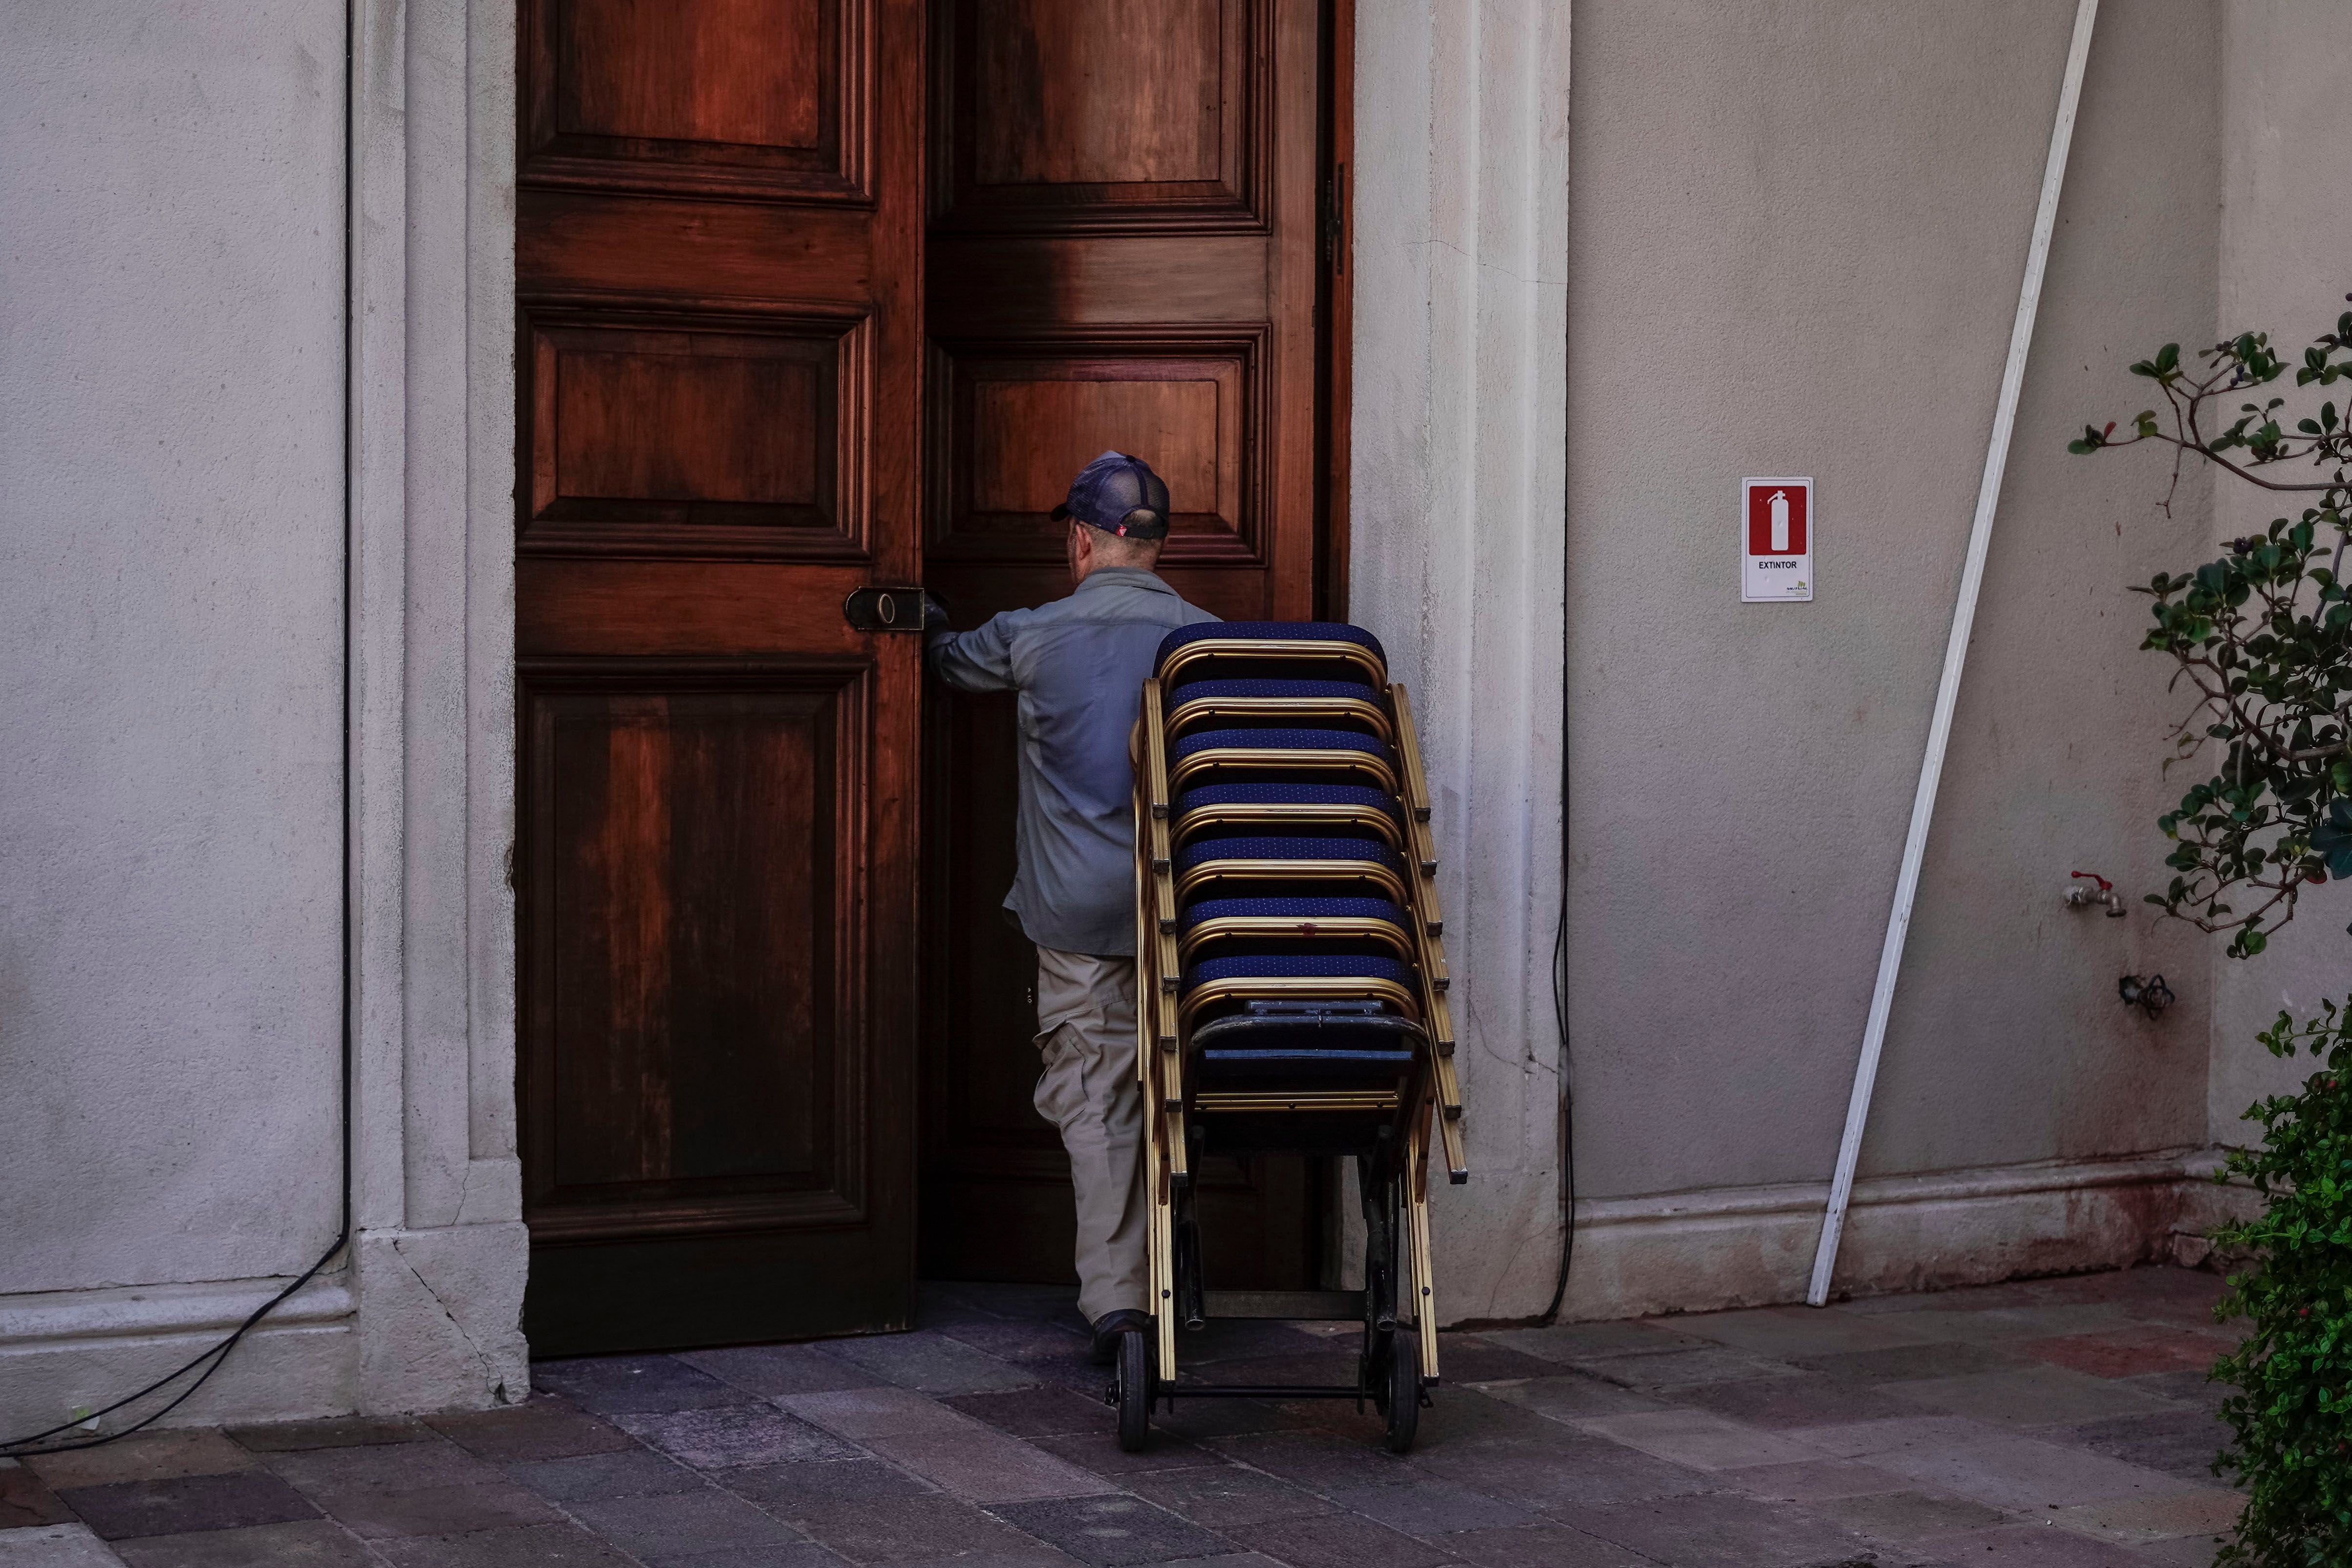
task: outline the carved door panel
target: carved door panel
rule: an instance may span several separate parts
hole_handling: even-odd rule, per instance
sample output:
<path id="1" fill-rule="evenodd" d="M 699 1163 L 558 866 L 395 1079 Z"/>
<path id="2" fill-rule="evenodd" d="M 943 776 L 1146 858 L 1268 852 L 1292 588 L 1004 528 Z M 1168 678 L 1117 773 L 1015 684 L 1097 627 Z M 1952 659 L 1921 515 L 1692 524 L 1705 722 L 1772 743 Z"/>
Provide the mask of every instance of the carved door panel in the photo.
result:
<path id="1" fill-rule="evenodd" d="M 1046 517 L 1080 465 L 1107 447 L 1143 455 L 1169 482 L 1175 517 L 1161 571 L 1187 598 L 1227 619 L 1307 618 L 1316 607 L 1321 47 L 1315 0 L 932 0 L 924 570 L 961 626 L 1068 591 L 1060 526 Z M 933 695 L 926 740 L 926 1039 L 922 1268 L 931 1276 L 1053 1281 L 1071 1278 L 1072 1202 L 1057 1136 L 1028 1103 L 1035 1074 L 1033 948 L 995 908 L 1013 875 L 1013 744 L 1010 700 Z M 1218 1286 L 1311 1285 L 1318 1224 L 1303 1163 L 1263 1160 L 1204 1174 L 1203 1219 L 1210 1272 Z"/>
<path id="2" fill-rule="evenodd" d="M 916 638 L 850 630 L 841 602 L 855 586 L 918 580 L 921 218 L 921 0 L 523 0 L 518 218 L 520 830 L 521 1144 L 533 1254 L 525 1323 L 541 1354 L 782 1338 L 904 1325 L 912 1309 L 919 664 Z"/>

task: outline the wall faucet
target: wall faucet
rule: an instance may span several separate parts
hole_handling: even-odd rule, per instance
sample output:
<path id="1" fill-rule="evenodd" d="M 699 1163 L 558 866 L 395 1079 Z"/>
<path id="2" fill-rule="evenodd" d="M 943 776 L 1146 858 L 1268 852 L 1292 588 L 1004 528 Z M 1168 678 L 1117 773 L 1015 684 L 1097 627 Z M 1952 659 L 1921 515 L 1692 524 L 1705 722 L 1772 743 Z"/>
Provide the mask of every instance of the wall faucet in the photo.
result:
<path id="1" fill-rule="evenodd" d="M 2068 888 L 2063 900 L 2070 908 L 2081 908 L 2095 905 L 2103 906 L 2108 918 L 2123 918 L 2126 914 L 2121 894 L 2116 891 L 2111 881 L 2092 873 L 2075 870 L 2070 876 L 2096 883 L 2096 892 L 2078 882 Z"/>

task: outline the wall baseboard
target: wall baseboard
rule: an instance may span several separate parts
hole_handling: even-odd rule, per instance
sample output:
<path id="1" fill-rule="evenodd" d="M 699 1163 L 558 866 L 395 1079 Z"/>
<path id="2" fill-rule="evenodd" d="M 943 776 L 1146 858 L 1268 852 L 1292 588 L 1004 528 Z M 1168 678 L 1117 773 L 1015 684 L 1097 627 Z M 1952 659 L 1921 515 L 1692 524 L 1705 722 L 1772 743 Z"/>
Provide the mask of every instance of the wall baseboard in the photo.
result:
<path id="1" fill-rule="evenodd" d="M 0 1440 L 19 1437 L 116 1400 L 180 1365 L 218 1342 L 291 1281 L 290 1277 L 0 1296 Z M 163 1419 L 171 1427 L 289 1419 L 345 1413 L 356 1408 L 359 1362 L 354 1299 L 346 1270 L 313 1280 L 253 1330 L 195 1395 Z M 187 1385 L 194 1374 L 96 1428 L 111 1431 L 136 1420 Z"/>
<path id="2" fill-rule="evenodd" d="M 2089 1270 L 2173 1257 L 2173 1232 L 2207 1223 L 2218 1156 L 2210 1149 L 2176 1149 L 2125 1157 L 2044 1162 L 1857 1180 L 1832 1288 L 1839 1298 L 1991 1283 L 2021 1276 Z M 1589 1320 L 1801 1301 L 1827 1197 L 1827 1183 L 1795 1183 L 1580 1202 L 1565 1319 Z"/>

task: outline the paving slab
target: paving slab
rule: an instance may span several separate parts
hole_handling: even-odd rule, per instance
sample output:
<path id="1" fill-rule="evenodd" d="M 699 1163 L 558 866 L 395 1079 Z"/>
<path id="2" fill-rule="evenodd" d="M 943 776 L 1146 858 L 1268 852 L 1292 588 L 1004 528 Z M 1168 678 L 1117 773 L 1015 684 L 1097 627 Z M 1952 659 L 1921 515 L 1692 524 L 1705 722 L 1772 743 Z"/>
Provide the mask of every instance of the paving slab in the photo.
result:
<path id="1" fill-rule="evenodd" d="M 1535 1453 L 1510 1446 L 1465 1448 L 1413 1456 L 1412 1468 L 1510 1502 L 1537 1507 L 1616 1501 L 1701 1491 L 1721 1484 L 1712 1474 L 1656 1458 L 1600 1437 L 1581 1437 Z"/>
<path id="2" fill-rule="evenodd" d="M 1330 1515 L 1269 1521 L 1248 1531 L 1247 1544 L 1294 1568 L 1435 1568 L 1457 1560 L 1450 1551 L 1358 1515 L 1338 1512 Z"/>
<path id="3" fill-rule="evenodd" d="M 533 1363 L 531 1372 L 534 1385 L 559 1394 L 583 1407 L 604 1415 L 669 1411 L 757 1402 L 760 1396 L 670 1355 L 625 1355 Z"/>
<path id="4" fill-rule="evenodd" d="M 1380 1483 L 1401 1479 L 1406 1470 L 1402 1459 L 1366 1442 L 1322 1431 L 1292 1431 L 1217 1439 L 1209 1446 L 1230 1459 L 1320 1492 L 1335 1487 Z"/>
<path id="5" fill-rule="evenodd" d="M 1906 1478 L 1860 1460 L 1815 1458 L 1799 1462 L 1772 1464 L 1723 1472 L 1719 1479 L 1730 1488 L 1766 1501 L 1812 1502 L 1902 1491 L 1911 1484 Z"/>
<path id="6" fill-rule="evenodd" d="M 2139 1375 L 2120 1380 L 2127 1386 L 2172 1401 L 2216 1411 L 2235 1390 L 2235 1385 L 2196 1372 L 2172 1372 Z"/>
<path id="7" fill-rule="evenodd" d="M 2134 1321 L 2116 1306 L 2106 1303 L 2039 1303 L 1990 1308 L 1979 1311 L 1926 1307 L 1906 1316 L 1904 1322 L 1916 1325 L 1934 1338 L 1998 1345 L 2071 1334 L 2110 1332 L 2129 1326 Z"/>
<path id="8" fill-rule="evenodd" d="M 485 1411 L 455 1412 L 428 1418 L 427 1425 L 478 1458 L 503 1464 L 623 1450 L 633 1446 L 630 1437 L 611 1424 L 560 1398 L 539 1396 L 522 1405 Z"/>
<path id="9" fill-rule="evenodd" d="M 1035 1375 L 937 1331 L 919 1331 L 827 1342 L 823 1352 L 886 1382 L 929 1394 L 963 1394 L 1019 1387 L 1036 1383 Z"/>
<path id="10" fill-rule="evenodd" d="M 782 1396 L 774 1402 L 780 1408 L 839 1437 L 860 1443 L 885 1437 L 986 1431 L 987 1427 L 964 1414 L 913 1390 L 889 1385 L 864 1389 Z"/>
<path id="11" fill-rule="evenodd" d="M 554 1502 L 586 1501 L 689 1490 L 707 1484 L 698 1474 L 667 1457 L 633 1445 L 625 1450 L 514 1464 L 506 1467 L 507 1473 L 515 1482 Z"/>
<path id="12" fill-rule="evenodd" d="M 1832 1458 L 1869 1459 L 1878 1463 L 1882 1455 L 1915 1450 L 1949 1448 L 2000 1437 L 2002 1429 L 1955 1416 L 1917 1416 L 1890 1419 L 1805 1428 L 1795 1436 L 1803 1445 Z"/>
<path id="13" fill-rule="evenodd" d="M 1018 1390 L 948 1397 L 939 1403 L 1016 1437 L 1034 1437 L 1078 1433 L 1108 1433 L 1116 1431 L 1117 1411 L 1097 1397 L 1092 1398 L 1060 1385 L 1043 1385 Z"/>
<path id="14" fill-rule="evenodd" d="M 886 1461 L 869 1457 L 845 1460 L 797 1462 L 714 1471 L 710 1480 L 786 1521 L 794 1521 L 816 1509 L 837 1502 L 872 1502 L 889 1499 L 928 1496 L 937 1491 L 930 1484 Z"/>
<path id="15" fill-rule="evenodd" d="M 711 1551 L 663 1552 L 657 1558 L 646 1560 L 660 1568 L 841 1568 L 842 1558 L 813 1542 L 801 1541 L 788 1543 L 721 1548 Z"/>
<path id="16" fill-rule="evenodd" d="M 701 1470 L 799 1460 L 855 1458 L 858 1450 L 803 1418 L 767 1405 L 718 1406 L 669 1412 L 623 1414 L 614 1418 L 629 1435 L 686 1464 Z"/>
<path id="17" fill-rule="evenodd" d="M 1885 1349 L 1803 1355 L 1790 1358 L 1796 1365 L 1849 1383 L 1865 1384 L 1959 1376 L 1982 1372 L 2019 1368 L 2032 1364 L 2031 1360 L 1997 1345 L 1958 1341 L 1936 1341 Z"/>
<path id="18" fill-rule="evenodd" d="M 1558 1522 L 1612 1542 L 1656 1563 L 1677 1568 L 1724 1568 L 1727 1543 L 1736 1542 L 1740 1568 L 1796 1568 L 1801 1565 L 1875 1562 L 1871 1543 L 1846 1527 L 1800 1506 L 1767 1504 L 1749 1498 L 1720 1493 L 1705 1493 L 1604 1505 L 1577 1505 L 1555 1511 Z"/>
<path id="19" fill-rule="evenodd" d="M 379 1568 L 381 1560 L 344 1529 L 326 1520 L 310 1520 L 192 1533 L 140 1538 L 115 1542 L 115 1552 L 130 1568 Z"/>
<path id="20" fill-rule="evenodd" d="M 2062 1527 L 2127 1543 L 2141 1543 L 2185 1536 L 2210 1537 L 2233 1527 L 2245 1500 L 2242 1493 L 2214 1488 L 2151 1498 L 2134 1498 L 2056 1511 L 2052 1517 Z"/>
<path id="21" fill-rule="evenodd" d="M 1519 1381 L 1482 1385 L 1480 1392 L 1491 1398 L 1513 1404 L 1556 1421 L 1570 1421 L 1582 1416 L 1669 1408 L 1663 1400 L 1585 1374 L 1556 1371 L 1553 1375 Z"/>
<path id="22" fill-rule="evenodd" d="M 1588 1418 L 1577 1423 L 1582 1430 L 1681 1466 L 1705 1470 L 1801 1463 L 1816 1457 L 1815 1452 L 1797 1442 L 1705 1410 L 1679 1409 Z"/>
<path id="23" fill-rule="evenodd" d="M 1475 1343 L 1454 1344 L 1441 1338 L 1441 1371 L 1444 1385 L 1457 1386 L 1546 1376 L 1558 1374 L 1559 1364 L 1551 1361 L 1509 1347 Z"/>
<path id="24" fill-rule="evenodd" d="M 1245 1538 L 1248 1527 L 1275 1520 L 1300 1518 L 1336 1512 L 1336 1505 L 1317 1492 L 1256 1470 L 1229 1465 L 1213 1469 L 1184 1470 L 1141 1475 L 1127 1479 L 1126 1488 L 1182 1516 L 1217 1531 Z"/>
<path id="25" fill-rule="evenodd" d="M 123 1560 L 82 1523 L 33 1526 L 0 1532 L 0 1568 L 121 1568 Z"/>
<path id="26" fill-rule="evenodd" d="M 1717 1345 L 1706 1345 L 1699 1348 L 1655 1354 L 1578 1360 L 1570 1364 L 1619 1385 L 1640 1390 L 1669 1390 L 1688 1385 L 1798 1375 L 1799 1369 L 1786 1363 Z"/>
<path id="27" fill-rule="evenodd" d="M 1166 1434 L 1153 1433 L 1141 1451 L 1129 1453 L 1100 1433 L 1032 1437 L 1026 1440 L 1033 1446 L 1100 1477 L 1122 1479 L 1167 1469 L 1227 1467 L 1231 1462 L 1213 1449 Z"/>
<path id="28" fill-rule="evenodd" d="M 1444 1480 L 1428 1479 L 1334 1490 L 1328 1496 L 1339 1510 L 1370 1518 L 1391 1528 L 1419 1538 L 1442 1542 L 1456 1531 L 1531 1525 L 1541 1521 L 1530 1509 Z"/>
<path id="29" fill-rule="evenodd" d="M 420 1420 L 403 1418 L 353 1416 L 228 1427 L 226 1434 L 241 1447 L 256 1454 L 331 1448 L 375 1446 L 428 1440 L 436 1435 Z"/>
<path id="30" fill-rule="evenodd" d="M 0 1531 L 28 1527 L 70 1523 L 75 1519 L 71 1511 L 33 1471 L 14 1460 L 0 1461 Z"/>
<path id="31" fill-rule="evenodd" d="M 1230 1554 L 1233 1544 L 1213 1531 L 1142 1500 L 1121 1493 L 1028 1501 L 994 1507 L 990 1512 L 1093 1568 L 1129 1568 L 1133 1565 Z"/>
<path id="32" fill-rule="evenodd" d="M 61 1490 L 58 1495 L 95 1534 L 105 1540 L 217 1530 L 318 1517 L 319 1509 L 278 1477 L 260 1469 L 239 1472 L 117 1482 Z"/>
<path id="33" fill-rule="evenodd" d="M 21 1462 L 54 1491 L 109 1483 L 224 1474 L 254 1469 L 259 1464 L 254 1454 L 215 1429 L 186 1429 L 131 1434 L 100 1446 L 27 1457 Z"/>
<path id="34" fill-rule="evenodd" d="M 2153 1414 L 2172 1408 L 2167 1401 L 2116 1382 L 2054 1366 L 1980 1373 L 1957 1377 L 1884 1385 L 1885 1391 L 1898 1400 L 1994 1425 L 2018 1427 L 2075 1424 L 2136 1415 Z"/>
<path id="35" fill-rule="evenodd" d="M 1939 1561 L 1995 1568 L 2147 1568 L 2147 1559 L 2135 1552 L 2113 1543 L 2048 1525 L 2015 1525 L 1927 1538 L 1916 1544 L 1937 1554 Z"/>
<path id="36" fill-rule="evenodd" d="M 808 1541 L 803 1533 L 741 1498 L 710 1488 L 692 1492 L 572 1505 L 570 1513 L 596 1535 L 654 1568 L 691 1554 L 726 1549 L 794 1547 Z"/>
<path id="37" fill-rule="evenodd" d="M 2173 1409 L 2153 1414 L 2129 1416 L 2080 1425 L 2065 1434 L 2044 1434 L 2118 1459 L 2186 1479 L 2217 1484 L 2213 1462 L 2231 1436 L 2229 1427 L 2205 1409 Z"/>
<path id="38" fill-rule="evenodd" d="M 1811 1374 L 1694 1385 L 1673 1391 L 1676 1403 L 1697 1406 L 1753 1426 L 1775 1429 L 1844 1424 L 1914 1414 L 1916 1406 L 1888 1396 L 1880 1385 L 1850 1382 L 1822 1375 Z"/>
<path id="39" fill-rule="evenodd" d="M 394 1445 L 280 1452 L 268 1457 L 268 1469 L 313 1500 L 330 1499 L 352 1492 L 385 1492 L 493 1483 L 505 1479 L 502 1470 L 436 1437 L 432 1441 Z"/>
<path id="40" fill-rule="evenodd" d="M 1938 1338 L 1907 1315 L 1869 1316 L 1825 1312 L 1804 1306 L 1782 1306 L 1683 1316 L 1674 1320 L 1678 1333 L 1769 1357 L 1786 1359 L 1796 1356 L 1881 1350 L 1933 1343 Z"/>
<path id="41" fill-rule="evenodd" d="M 1810 1505 L 1811 1511 L 1871 1540 L 1904 1543 L 1957 1532 L 2000 1526 L 2008 1516 L 1985 1504 L 1937 1492 L 1898 1490 L 1844 1498 L 1814 1500 Z"/>
<path id="42" fill-rule="evenodd" d="M 1701 1348 L 1706 1342 L 1654 1321 L 1636 1320 L 1562 1324 L 1540 1328 L 1483 1331 L 1468 1337 L 1565 1364 L 1591 1358 Z"/>
<path id="43" fill-rule="evenodd" d="M 2211 1568 L 2221 1548 L 2228 1537 L 2185 1537 L 2145 1544 L 2135 1549 L 2143 1560 L 2152 1564 L 2175 1565 L 2179 1568 Z"/>
<path id="44" fill-rule="evenodd" d="M 521 1485 L 501 1481 L 489 1484 L 420 1488 L 395 1491 L 344 1490 L 324 1500 L 320 1505 L 339 1524 L 362 1539 L 439 1534 L 556 1523 L 562 1516 L 545 1500 Z"/>
<path id="45" fill-rule="evenodd" d="M 982 1427 L 970 1432 L 887 1437 L 869 1439 L 868 1446 L 879 1456 L 947 1492 L 974 1501 L 989 1504 L 1085 1496 L 1104 1491 L 1103 1478 L 1036 1448 Z"/>
<path id="46" fill-rule="evenodd" d="M 1039 1544 L 1030 1536 L 966 1501 L 940 1495 L 871 1501 L 836 1502 L 810 1510 L 795 1522 L 809 1536 L 855 1563 L 908 1563 L 936 1560 L 972 1561 L 991 1552 L 1017 1557 L 1034 1551 Z"/>
<path id="47" fill-rule="evenodd" d="M 722 1382 L 762 1398 L 872 1386 L 886 1381 L 851 1363 L 808 1343 L 725 1348 L 678 1353 L 676 1359 Z"/>
<path id="48" fill-rule="evenodd" d="M 2175 1478 L 2084 1450 L 2019 1436 L 1995 1436 L 1962 1445 L 1899 1450 L 1874 1457 L 1871 1462 L 1927 1486 L 2007 1511 L 2034 1514 L 2084 1503 L 2173 1495 L 2191 1488 Z"/>
<path id="49" fill-rule="evenodd" d="M 2117 1378 L 2147 1374 L 2182 1371 L 2207 1373 L 2220 1356 L 2235 1347 L 2235 1340 L 2215 1332 L 2166 1325 L 2137 1324 L 2117 1331 L 2017 1342 L 2011 1348 L 2020 1354 L 2102 1378 Z"/>
<path id="50" fill-rule="evenodd" d="M 373 1549 L 391 1568 L 637 1568 L 631 1559 L 575 1523 L 480 1531 L 445 1536 L 407 1538 L 376 1543 Z"/>
<path id="51" fill-rule="evenodd" d="M 1636 1555 L 1619 1545 L 1560 1525 L 1548 1524 L 1464 1531 L 1445 1537 L 1441 1544 L 1458 1561 L 1482 1568 L 1651 1568 L 1652 1560 Z"/>

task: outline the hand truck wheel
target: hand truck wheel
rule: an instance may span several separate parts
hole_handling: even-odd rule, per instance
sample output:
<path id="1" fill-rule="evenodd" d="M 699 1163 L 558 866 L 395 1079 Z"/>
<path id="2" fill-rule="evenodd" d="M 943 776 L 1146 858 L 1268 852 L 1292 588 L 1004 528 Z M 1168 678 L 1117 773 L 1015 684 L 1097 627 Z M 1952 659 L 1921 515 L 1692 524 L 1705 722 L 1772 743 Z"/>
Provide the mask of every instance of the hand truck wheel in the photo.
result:
<path id="1" fill-rule="evenodd" d="M 1118 1442 L 1121 1448 L 1129 1452 L 1140 1452 L 1146 1445 L 1151 1400 L 1150 1348 L 1149 1335 L 1139 1331 L 1120 1334 L 1117 1363 L 1118 1374 Z"/>
<path id="2" fill-rule="evenodd" d="M 1386 1420 L 1384 1445 L 1391 1453 L 1403 1454 L 1410 1450 L 1415 1438 L 1422 1391 L 1417 1348 L 1412 1331 L 1400 1327 L 1389 1337 L 1385 1347 L 1384 1366 L 1379 1369 L 1382 1378 L 1382 1406 Z"/>

